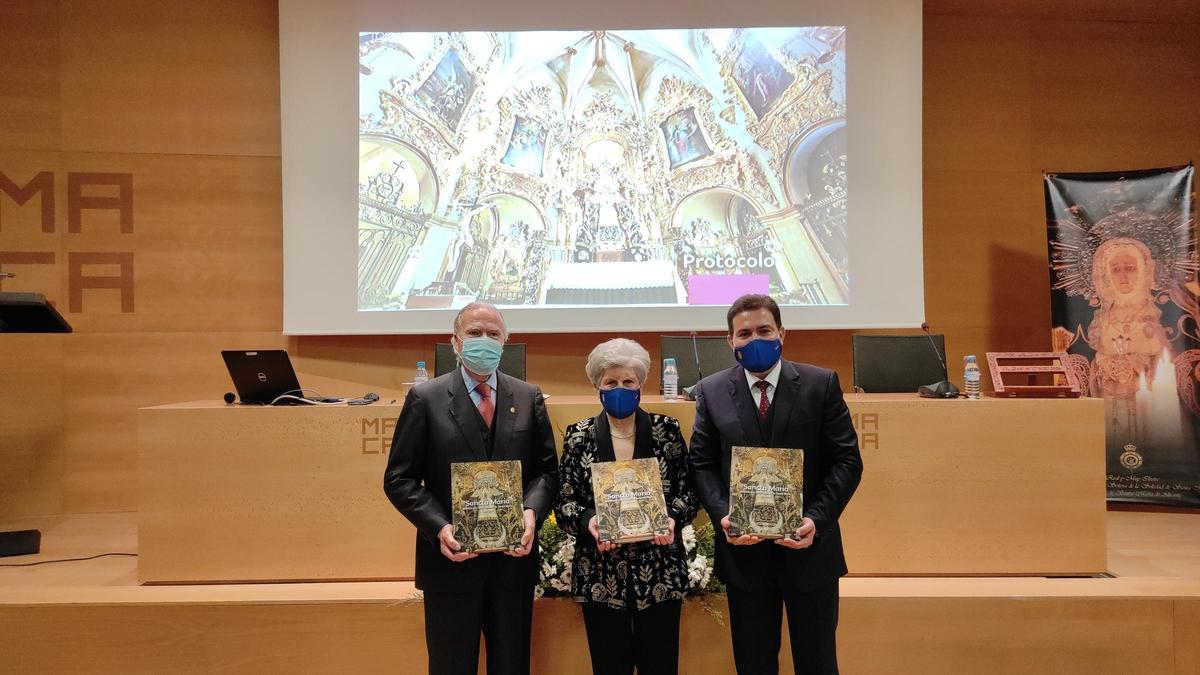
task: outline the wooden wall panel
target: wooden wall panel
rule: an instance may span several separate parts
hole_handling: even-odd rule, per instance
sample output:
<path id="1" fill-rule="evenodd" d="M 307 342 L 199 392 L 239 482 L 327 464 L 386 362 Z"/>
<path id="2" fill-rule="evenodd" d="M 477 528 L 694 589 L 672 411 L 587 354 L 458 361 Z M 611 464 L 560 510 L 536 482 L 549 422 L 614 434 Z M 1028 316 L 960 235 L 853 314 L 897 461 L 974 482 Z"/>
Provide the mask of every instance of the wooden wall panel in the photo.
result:
<path id="1" fill-rule="evenodd" d="M 59 513 L 63 508 L 63 463 L 64 457 L 62 360 L 65 335 L 6 335 L 0 338 L 0 444 L 0 516 L 28 513 Z"/>
<path id="2" fill-rule="evenodd" d="M 74 151 L 280 156 L 277 3 L 264 1 L 210 0 L 202 2 L 143 0 L 64 0 L 61 4 L 62 96 L 62 149 Z"/>
<path id="3" fill-rule="evenodd" d="M 0 335 L 0 515 L 59 513 L 63 508 L 64 425 L 62 367 L 64 343 L 71 336 L 51 335 L 5 335 Z M 35 196 L 21 206 L 0 192 L 0 270 L 17 275 L 0 283 L 0 291 L 38 291 L 62 309 L 65 297 L 55 261 L 62 259 L 62 228 L 53 226 L 53 232 L 43 232 L 42 196 Z M 57 153 L 39 150 L 0 150 L 0 171 L 20 189 L 41 172 L 57 173 L 60 164 Z M 15 115 L 13 128 L 0 122 L 0 136 L 23 127 L 31 134 L 4 139 L 36 146 L 37 128 Z M 53 202 L 62 202 L 66 187 L 60 185 L 48 195 Z M 11 97 L 0 94 L 0 109 L 21 96 Z M 0 66 L 0 79 L 12 74 Z M 0 52 L 10 47 L 0 38 Z M 21 70 L 19 58 L 14 70 Z"/>
<path id="4" fill-rule="evenodd" d="M 59 90 L 60 77 L 59 26 L 60 15 L 57 3 L 40 0 L 6 0 L 0 12 L 0 93 L 0 149 L 55 150 L 59 147 L 61 124 Z"/>
<path id="5" fill-rule="evenodd" d="M 861 674 L 922 673 L 956 675 L 963 673 L 1043 673 L 1093 675 L 1104 673 L 1135 673 L 1151 675 L 1174 672 L 1175 630 L 1172 599 L 1137 598 L 1128 600 L 1067 598 L 976 599 L 967 602 L 950 598 L 892 598 L 888 601 L 868 598 L 844 598 L 839 634 L 839 664 L 844 672 Z"/>
<path id="6" fill-rule="evenodd" d="M 1049 350 L 1050 344 L 1049 274 L 1046 265 L 1045 219 L 1041 207 L 1041 174 L 1029 172 L 957 171 L 926 171 L 925 217 L 927 224 L 938 223 L 945 228 L 935 237 L 926 232 L 925 247 L 926 264 L 925 271 L 927 317 L 935 330 L 946 333 L 947 364 L 951 380 L 961 381 L 961 365 L 964 354 L 976 354 L 982 363 L 986 351 Z M 984 367 L 984 389 L 990 389 L 990 376 Z"/>
<path id="7" fill-rule="evenodd" d="M 40 171 L 52 172 L 55 187 L 54 232 L 42 232 L 39 199 L 20 206 L 0 194 L 0 264 L 20 276 L 2 285 L 4 290 L 38 290 L 54 301 L 78 333 L 50 340 L 54 346 L 29 348 L 28 338 L 1 338 L 3 428 L 0 433 L 0 466 L 4 467 L 0 515 L 134 509 L 135 407 L 185 398 L 217 397 L 231 388 L 218 353 L 224 347 L 280 347 L 282 247 L 278 88 L 278 28 L 275 2 L 226 2 L 210 3 L 106 2 L 19 2 L 0 5 L 0 55 L 3 59 L 0 137 L 0 170 L 20 187 Z M 70 232 L 69 174 L 89 172 L 133 175 L 133 231 L 124 233 L 116 210 L 82 210 L 78 232 Z M 120 289 L 78 289 L 71 277 L 71 255 L 131 254 L 134 266 L 133 303 L 124 307 Z M 108 259 L 78 267 L 83 275 L 110 276 L 121 270 Z M 115 196 L 116 187 L 83 187 L 83 196 Z M 54 255 L 53 264 L 26 265 L 33 253 Z M 71 311 L 72 288 L 80 305 Z M 40 401 L 37 414 L 25 401 Z"/>
<path id="8" fill-rule="evenodd" d="M 0 291 L 37 291 L 61 308 L 65 308 L 66 290 L 58 273 L 60 265 L 65 269 L 63 234 L 66 229 L 66 179 L 60 156 L 56 152 L 0 149 L 0 172 L 20 193 L 36 187 L 35 183 L 45 182 L 47 173 L 54 188 L 29 197 L 22 206 L 0 190 L 0 270 L 15 274 L 14 278 L 0 281 Z M 54 212 L 46 223 L 44 209 L 50 209 Z"/>
<path id="9" fill-rule="evenodd" d="M 926 103 L 923 110 L 923 164 L 925 171 L 957 171 L 989 175 L 998 172 L 1027 172 L 1031 165 L 1032 134 L 1030 101 L 1031 85 L 1030 21 L 1022 19 L 926 15 L 924 22 L 923 90 Z M 964 87 L 963 72 L 969 69 L 976 81 L 987 86 Z"/>
<path id="10" fill-rule="evenodd" d="M 1034 136 L 1033 158 L 1037 168 L 1052 171 L 1118 170 L 1176 165 L 1199 158 L 1200 149 L 1200 63 L 1200 26 L 1194 24 L 1123 22 L 1035 21 L 1032 25 L 1034 63 L 1032 113 Z"/>
<path id="11" fill-rule="evenodd" d="M 930 14 L 927 7 L 924 26 L 923 197 L 926 318 L 934 331 L 946 334 L 947 365 L 951 380 L 959 380 L 963 355 L 1002 350 L 1045 349 L 1049 347 L 1049 317 L 1045 263 L 1044 216 L 1041 206 L 1040 175 L 1032 166 L 1031 85 L 1030 21 L 1019 13 L 994 16 Z M 1030 255 L 1013 271 L 1014 249 Z M 985 368 L 983 385 L 990 388 L 990 378 Z"/>
<path id="12" fill-rule="evenodd" d="M 924 15 L 961 15 L 977 17 L 1015 17 L 1054 20 L 1192 24 L 1200 23 L 1200 5 L 1182 0 L 1146 0 L 1142 2 L 1132 3 L 1125 0 L 1060 0 L 1056 2 L 1046 2 L 1038 0 L 923 0 Z"/>
<path id="13" fill-rule="evenodd" d="M 0 612 L 0 624 L 14 640 L 24 641 L 54 634 L 55 642 L 43 642 L 38 652 L 22 649 L 0 655 L 0 665 L 12 672 L 59 672 L 78 671 L 122 673 L 300 672 L 371 671 L 423 672 L 427 667 L 422 630 L 413 628 L 424 624 L 420 603 L 345 604 L 253 605 L 233 606 L 190 604 L 167 607 L 129 605 L 125 606 L 39 607 Z M 69 633 L 53 627 L 65 621 L 71 625 Z"/>
<path id="14" fill-rule="evenodd" d="M 404 596 L 392 603 L 372 598 L 360 601 L 222 602 L 59 604 L 0 606 L 0 626 L 13 648 L 0 651 L 0 668 L 16 672 L 148 672 L 425 672 L 422 605 Z M 1187 675 L 1193 635 L 1178 632 L 1188 628 L 1172 610 L 1182 602 L 1168 598 L 915 598 L 845 597 L 838 634 L 841 672 L 863 674 L 922 673 L 956 675 L 967 673 L 1086 675 Z M 579 608 L 567 599 L 554 599 L 536 603 L 531 644 L 532 673 L 585 673 L 591 670 Z M 733 672 L 726 606 L 718 597 L 711 605 L 722 617 L 713 617 L 697 602 L 685 603 L 681 623 L 680 672 L 689 675 L 722 675 Z M 785 638 L 780 661 L 787 670 L 790 656 Z"/>
<path id="15" fill-rule="evenodd" d="M 400 335 L 396 336 L 377 336 L 367 339 L 360 336 L 309 336 L 289 339 L 289 352 L 296 370 L 309 376 L 300 378 L 300 384 L 305 387 L 312 387 L 309 381 L 314 376 L 347 380 L 385 389 L 405 390 L 404 382 L 411 382 L 417 360 L 427 360 L 429 374 L 433 374 L 433 336 Z M 323 395 L 341 395 L 337 392 L 328 393 L 321 391 Z M 354 395 L 365 393 L 357 390 Z"/>
<path id="16" fill-rule="evenodd" d="M 1200 643 L 1195 639 L 1200 633 L 1200 599 L 1194 598 L 1177 599 L 1174 604 L 1175 646 L 1175 667 L 1174 672 L 1178 675 L 1200 672 Z"/>
<path id="17" fill-rule="evenodd" d="M 122 232 L 117 210 L 83 210 L 79 233 L 63 235 L 66 251 L 101 251 L 133 253 L 134 301 L 132 312 L 122 312 L 120 292 L 114 289 L 85 290 L 82 311 L 65 315 L 81 332 L 129 333 L 147 331 L 221 332 L 226 331 L 278 331 L 282 323 L 282 242 L 280 170 L 279 158 L 184 155 L 139 155 L 71 152 L 61 154 L 61 164 L 72 171 L 128 174 L 132 175 L 133 209 L 132 232 Z M 116 196 L 116 188 L 84 187 L 84 195 Z M 90 275 L 105 276 L 116 274 L 115 268 L 83 272 Z M 68 265 L 61 264 L 62 284 L 67 285 Z"/>
<path id="18" fill-rule="evenodd" d="M 255 345 L 262 348 L 283 348 L 287 342 L 279 333 L 175 333 L 85 333 L 68 336 L 64 350 L 63 363 L 65 456 L 64 467 L 64 508 L 72 513 L 136 509 L 137 407 L 201 398 L 219 400 L 223 393 L 233 389 L 219 352 L 230 345 Z"/>

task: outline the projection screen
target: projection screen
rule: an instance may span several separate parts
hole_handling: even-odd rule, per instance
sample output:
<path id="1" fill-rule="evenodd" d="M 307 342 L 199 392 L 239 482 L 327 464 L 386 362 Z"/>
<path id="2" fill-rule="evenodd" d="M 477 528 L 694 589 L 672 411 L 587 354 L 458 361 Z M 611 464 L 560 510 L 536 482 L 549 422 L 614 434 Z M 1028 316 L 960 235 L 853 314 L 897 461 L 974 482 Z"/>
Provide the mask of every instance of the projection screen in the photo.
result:
<path id="1" fill-rule="evenodd" d="M 280 10 L 285 332 L 291 334 L 444 333 L 457 309 L 478 298 L 502 307 L 512 332 L 724 329 L 724 307 L 742 293 L 768 293 L 781 303 L 787 328 L 915 327 L 924 319 L 921 230 L 921 4 L 917 2 L 610 2 L 595 6 L 506 2 L 478 5 L 426 1 L 401 5 L 370 0 L 330 3 L 281 1 Z"/>

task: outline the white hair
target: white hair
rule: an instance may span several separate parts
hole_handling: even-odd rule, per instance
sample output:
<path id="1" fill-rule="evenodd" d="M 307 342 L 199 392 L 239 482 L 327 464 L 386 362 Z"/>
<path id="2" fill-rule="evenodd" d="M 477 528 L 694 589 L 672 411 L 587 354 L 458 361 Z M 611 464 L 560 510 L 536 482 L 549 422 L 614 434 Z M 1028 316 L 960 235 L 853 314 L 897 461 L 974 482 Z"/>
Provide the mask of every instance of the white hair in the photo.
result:
<path id="1" fill-rule="evenodd" d="M 503 331 L 504 336 L 506 339 L 508 334 L 506 322 L 502 314 L 496 306 L 490 303 L 479 300 L 475 300 L 462 307 L 454 318 L 453 329 L 454 335 L 459 332 L 462 317 L 469 311 L 480 309 L 488 309 L 495 313 L 499 318 Z"/>
<path id="2" fill-rule="evenodd" d="M 586 374 L 594 386 L 598 387 L 604 373 L 612 368 L 627 367 L 633 370 L 638 379 L 640 384 L 644 384 L 650 368 L 650 357 L 648 351 L 635 341 L 623 338 L 616 338 L 602 343 L 596 346 L 589 355 L 585 369 Z"/>

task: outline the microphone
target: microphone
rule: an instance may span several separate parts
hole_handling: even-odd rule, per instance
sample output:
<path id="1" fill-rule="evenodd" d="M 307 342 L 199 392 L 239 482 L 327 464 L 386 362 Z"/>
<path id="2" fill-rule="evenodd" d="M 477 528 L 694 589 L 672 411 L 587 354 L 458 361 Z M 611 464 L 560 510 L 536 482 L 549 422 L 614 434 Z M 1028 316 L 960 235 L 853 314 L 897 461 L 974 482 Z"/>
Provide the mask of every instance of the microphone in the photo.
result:
<path id="1" fill-rule="evenodd" d="M 937 349 L 936 343 L 932 338 L 929 325 L 926 321 L 921 324 L 921 329 L 929 340 L 935 354 L 938 358 L 939 362 L 943 369 L 944 378 L 948 379 L 948 370 L 944 359 Z"/>
<path id="2" fill-rule="evenodd" d="M 921 329 L 929 340 L 932 348 L 943 370 L 943 380 L 927 385 L 918 386 L 918 392 L 921 397 L 930 398 L 944 398 L 949 399 L 958 398 L 960 392 L 953 384 L 948 381 L 948 370 L 942 354 L 938 352 L 936 344 L 932 337 L 928 322 L 922 322 Z"/>
<path id="3" fill-rule="evenodd" d="M 236 395 L 232 392 L 226 392 L 224 395 L 224 402 L 227 404 L 233 404 L 236 399 Z"/>
<path id="4" fill-rule="evenodd" d="M 694 329 L 690 334 L 692 339 L 694 362 L 698 375 L 697 381 L 692 386 L 683 388 L 681 390 L 684 400 L 695 400 L 693 391 L 700 380 L 704 379 L 704 374 L 702 368 L 698 352 L 697 333 Z"/>
<path id="5" fill-rule="evenodd" d="M 369 405 L 379 400 L 379 394 L 372 392 L 368 392 L 360 398 L 346 400 L 346 405 Z"/>

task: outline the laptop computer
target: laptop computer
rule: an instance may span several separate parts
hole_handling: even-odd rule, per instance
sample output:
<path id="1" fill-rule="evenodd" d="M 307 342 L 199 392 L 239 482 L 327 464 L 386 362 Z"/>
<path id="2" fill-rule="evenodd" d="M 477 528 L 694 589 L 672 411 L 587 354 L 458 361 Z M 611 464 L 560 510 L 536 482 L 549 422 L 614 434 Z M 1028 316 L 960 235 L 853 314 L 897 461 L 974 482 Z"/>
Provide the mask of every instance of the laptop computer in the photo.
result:
<path id="1" fill-rule="evenodd" d="M 267 350 L 249 351 L 225 350 L 221 353 L 241 402 L 247 404 L 269 405 L 281 395 L 288 394 L 298 397 L 304 396 L 286 350 Z M 301 402 L 286 398 L 282 403 L 296 404 Z"/>
<path id="2" fill-rule="evenodd" d="M 0 333 L 72 333 L 72 328 L 56 309 L 42 294 L 30 292 L 0 292 Z"/>

